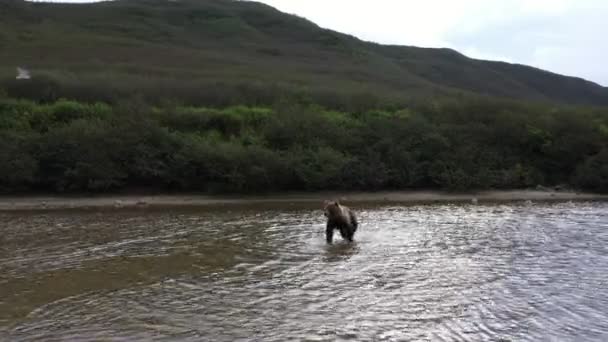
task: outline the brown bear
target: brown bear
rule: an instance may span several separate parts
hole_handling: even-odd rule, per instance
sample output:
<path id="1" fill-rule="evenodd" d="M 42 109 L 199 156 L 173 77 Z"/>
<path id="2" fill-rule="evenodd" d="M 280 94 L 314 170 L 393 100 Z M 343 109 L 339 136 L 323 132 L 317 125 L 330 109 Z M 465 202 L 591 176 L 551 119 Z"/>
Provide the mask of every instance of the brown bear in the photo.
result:
<path id="1" fill-rule="evenodd" d="M 334 229 L 338 229 L 342 238 L 350 242 L 352 242 L 355 233 L 358 227 L 358 222 L 354 212 L 347 207 L 340 204 L 339 201 L 325 201 L 324 214 L 327 218 L 326 233 L 326 242 L 331 244 L 333 239 L 333 233 Z"/>

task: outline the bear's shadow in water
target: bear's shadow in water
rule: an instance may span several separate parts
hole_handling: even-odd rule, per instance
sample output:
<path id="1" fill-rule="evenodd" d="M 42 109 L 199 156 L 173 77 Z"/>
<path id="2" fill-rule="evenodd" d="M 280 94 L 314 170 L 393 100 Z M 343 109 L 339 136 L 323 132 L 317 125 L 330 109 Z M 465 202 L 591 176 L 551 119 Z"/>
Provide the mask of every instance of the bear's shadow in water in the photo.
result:
<path id="1" fill-rule="evenodd" d="M 354 255 L 358 253 L 360 249 L 356 241 L 350 242 L 344 241 L 340 241 L 330 245 L 326 245 L 325 250 L 324 261 L 329 262 L 334 262 L 345 261 L 349 259 Z"/>

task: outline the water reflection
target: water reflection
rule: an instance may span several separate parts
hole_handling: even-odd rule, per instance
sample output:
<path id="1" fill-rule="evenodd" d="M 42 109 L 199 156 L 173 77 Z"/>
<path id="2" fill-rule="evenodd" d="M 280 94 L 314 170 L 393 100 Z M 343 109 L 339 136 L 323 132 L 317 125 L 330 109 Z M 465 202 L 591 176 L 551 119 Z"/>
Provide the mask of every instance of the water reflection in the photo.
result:
<path id="1" fill-rule="evenodd" d="M 356 241 L 350 242 L 342 241 L 326 246 L 324 256 L 324 261 L 329 262 L 338 262 L 345 261 L 349 260 L 352 256 L 357 254 L 360 249 Z"/>
<path id="2" fill-rule="evenodd" d="M 367 207 L 358 208 L 362 224 L 352 244 L 340 240 L 328 247 L 324 240 L 324 218 L 318 210 L 303 208 L 227 211 L 162 211 L 1 214 L 0 287 L 0 340 L 153 340 L 200 341 L 371 340 L 496 341 L 501 339 L 519 341 L 602 341 L 608 338 L 608 290 L 605 265 L 608 261 L 608 205 L 602 203 L 476 206 L 466 205 Z"/>

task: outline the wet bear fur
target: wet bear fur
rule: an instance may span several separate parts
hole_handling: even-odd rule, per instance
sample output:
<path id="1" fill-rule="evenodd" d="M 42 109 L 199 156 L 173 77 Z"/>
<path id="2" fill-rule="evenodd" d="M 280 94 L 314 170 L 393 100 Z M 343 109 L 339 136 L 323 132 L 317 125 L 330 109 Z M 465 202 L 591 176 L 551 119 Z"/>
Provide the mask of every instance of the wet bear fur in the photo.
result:
<path id="1" fill-rule="evenodd" d="M 332 244 L 334 230 L 338 229 L 342 238 L 350 242 L 352 242 L 356 231 L 358 227 L 358 222 L 356 216 L 353 211 L 349 208 L 340 204 L 338 201 L 326 201 L 324 209 L 324 214 L 327 218 L 326 231 L 326 241 L 328 244 Z"/>

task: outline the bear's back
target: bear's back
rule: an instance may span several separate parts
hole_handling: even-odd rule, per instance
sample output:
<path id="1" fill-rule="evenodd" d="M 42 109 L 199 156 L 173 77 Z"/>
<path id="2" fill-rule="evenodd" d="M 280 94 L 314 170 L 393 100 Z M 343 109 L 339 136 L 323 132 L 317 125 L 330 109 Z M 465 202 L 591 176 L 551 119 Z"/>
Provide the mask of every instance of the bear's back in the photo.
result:
<path id="1" fill-rule="evenodd" d="M 333 203 L 326 206 L 326 211 L 328 214 L 328 219 L 338 224 L 345 224 L 350 225 L 352 224 L 351 220 L 352 216 L 350 209 L 346 206 L 341 205 L 338 203 Z"/>

